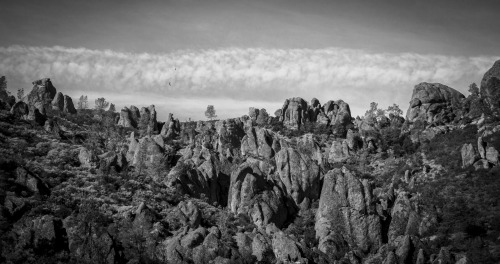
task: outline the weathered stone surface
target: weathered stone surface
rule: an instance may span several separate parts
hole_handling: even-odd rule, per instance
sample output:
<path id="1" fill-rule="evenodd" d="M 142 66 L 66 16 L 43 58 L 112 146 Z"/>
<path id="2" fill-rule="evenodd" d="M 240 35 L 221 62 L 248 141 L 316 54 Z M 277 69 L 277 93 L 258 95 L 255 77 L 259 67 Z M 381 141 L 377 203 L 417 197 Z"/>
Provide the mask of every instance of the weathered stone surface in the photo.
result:
<path id="1" fill-rule="evenodd" d="M 137 125 L 133 119 L 131 117 L 131 113 L 129 109 L 130 108 L 124 107 L 120 112 L 120 118 L 117 125 L 125 127 L 133 128 L 137 127 Z"/>
<path id="2" fill-rule="evenodd" d="M 287 205 L 285 192 L 266 178 L 264 172 L 259 168 L 258 164 L 247 161 L 241 164 L 231 175 L 231 182 L 229 192 L 228 205 L 230 210 L 235 213 L 248 215 L 257 226 L 264 227 L 269 223 L 273 223 L 277 226 L 282 226 L 291 212 Z"/>
<path id="3" fill-rule="evenodd" d="M 404 192 L 398 193 L 398 195 L 394 203 L 391 214 L 392 219 L 389 227 L 388 234 L 389 241 L 393 241 L 399 236 L 405 235 L 409 221 L 412 210 L 411 204 L 410 202 L 408 193 Z"/>
<path id="4" fill-rule="evenodd" d="M 498 165 L 499 163 L 499 152 L 493 147 L 487 147 L 486 150 L 485 156 L 487 161 L 495 165 Z"/>
<path id="5" fill-rule="evenodd" d="M 252 249 L 252 255 L 256 256 L 256 257 L 258 261 L 262 261 L 266 260 L 267 256 L 274 255 L 272 247 L 272 242 L 267 236 L 260 234 L 262 233 L 257 233 L 253 238 L 251 247 Z"/>
<path id="6" fill-rule="evenodd" d="M 268 159 L 272 158 L 275 154 L 275 150 L 273 148 L 273 143 L 276 139 L 273 137 L 273 133 L 266 129 L 253 127 L 248 129 L 245 136 L 241 139 L 241 152 L 243 156 L 248 156 L 260 157 Z"/>
<path id="7" fill-rule="evenodd" d="M 277 260 L 285 263 L 289 262 L 294 263 L 301 263 L 302 258 L 303 258 L 300 246 L 296 241 L 280 231 L 274 234 L 272 241 L 273 250 Z"/>
<path id="8" fill-rule="evenodd" d="M 472 144 L 468 143 L 470 144 L 464 144 L 462 148 L 461 149 L 462 163 L 462 167 L 464 168 L 474 164 L 475 161 L 479 159 L 479 155 L 476 152 Z"/>
<path id="9" fill-rule="evenodd" d="M 426 121 L 430 123 L 438 122 L 439 123 L 448 123 L 455 117 L 454 110 L 460 108 L 461 100 L 466 97 L 456 90 L 445 85 L 437 83 L 424 83 L 419 84 L 414 87 L 410 106 L 407 112 L 406 121 L 412 123 L 418 120 Z"/>
<path id="10" fill-rule="evenodd" d="M 332 142 L 332 146 L 330 148 L 328 159 L 329 162 L 332 163 L 339 162 L 343 162 L 347 160 L 350 156 L 348 144 L 347 142 L 343 140 L 339 141 L 340 140 L 336 140 Z"/>
<path id="11" fill-rule="evenodd" d="M 169 113 L 168 117 L 166 121 L 161 130 L 160 134 L 166 138 L 171 139 L 176 137 L 180 135 L 181 129 L 180 123 L 178 119 L 174 119 L 172 113 Z"/>
<path id="12" fill-rule="evenodd" d="M 311 159 L 309 153 L 300 153 L 292 148 L 281 149 L 276 156 L 277 173 L 285 187 L 285 189 L 289 196 L 294 200 L 297 205 L 302 205 L 303 208 L 308 208 L 311 202 L 319 199 L 320 185 L 320 169 L 317 163 Z"/>
<path id="13" fill-rule="evenodd" d="M 181 201 L 177 206 L 179 210 L 181 213 L 181 218 L 182 216 L 181 222 L 193 228 L 195 228 L 199 226 L 202 220 L 201 213 L 197 206 L 191 201 L 185 202 L 186 201 Z"/>
<path id="14" fill-rule="evenodd" d="M 340 125 L 345 127 L 347 125 L 351 123 L 351 115 L 350 108 L 348 104 L 342 100 L 337 100 L 335 101 L 329 101 L 323 105 L 323 111 L 330 121 L 331 126 L 332 125 Z"/>
<path id="15" fill-rule="evenodd" d="M 63 111 L 64 107 L 64 97 L 62 93 L 60 92 L 58 92 L 54 98 L 52 102 L 52 109 L 59 111 Z"/>
<path id="16" fill-rule="evenodd" d="M 481 159 L 486 159 L 486 148 L 487 144 L 484 141 L 482 137 L 478 137 L 477 144 L 479 155 L 480 155 Z"/>
<path id="17" fill-rule="evenodd" d="M 306 101 L 298 97 L 285 100 L 284 104 L 281 110 L 282 114 L 279 120 L 286 126 L 292 129 L 297 129 L 309 119 L 308 110 L 308 106 Z"/>
<path id="18" fill-rule="evenodd" d="M 326 253 L 339 257 L 343 256 L 350 248 L 356 248 L 364 252 L 376 250 L 381 244 L 381 226 L 379 217 L 375 214 L 375 210 L 372 204 L 372 193 L 370 185 L 367 180 L 360 180 L 351 172 L 344 168 L 329 171 L 325 176 L 316 217 L 316 225 L 315 223 L 316 236 L 319 240 L 318 249 Z"/>
<path id="19" fill-rule="evenodd" d="M 45 79 L 38 80 L 33 82 L 33 87 L 29 94 L 25 97 L 23 99 L 24 102 L 31 106 L 33 106 L 38 109 L 41 114 L 45 114 L 47 109 L 50 107 L 52 101 L 56 95 L 56 88 L 52 84 L 49 78 L 43 78 Z"/>

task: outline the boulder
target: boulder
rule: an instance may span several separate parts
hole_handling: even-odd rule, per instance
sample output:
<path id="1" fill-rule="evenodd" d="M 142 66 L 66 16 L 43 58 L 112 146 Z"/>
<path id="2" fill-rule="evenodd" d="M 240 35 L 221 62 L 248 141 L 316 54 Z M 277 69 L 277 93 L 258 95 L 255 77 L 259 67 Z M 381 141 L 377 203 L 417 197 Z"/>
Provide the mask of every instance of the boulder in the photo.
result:
<path id="1" fill-rule="evenodd" d="M 320 168 L 316 162 L 312 160 L 309 153 L 300 153 L 292 148 L 287 148 L 280 150 L 276 156 L 276 161 L 277 173 L 281 181 L 284 185 L 287 193 L 294 200 L 297 205 L 302 205 L 301 208 L 308 208 L 312 202 L 319 199 L 320 185 Z"/>
<path id="2" fill-rule="evenodd" d="M 64 97 L 62 93 L 60 92 L 58 92 L 54 98 L 52 102 L 52 109 L 55 110 L 59 111 L 63 111 L 64 107 Z"/>
<path id="3" fill-rule="evenodd" d="M 464 168 L 474 164 L 475 161 L 479 159 L 479 155 L 476 152 L 472 144 L 468 143 L 470 144 L 464 144 L 462 148 L 461 149 L 462 163 L 462 167 Z"/>
<path id="4" fill-rule="evenodd" d="M 35 107 L 41 114 L 45 114 L 47 109 L 50 107 L 52 101 L 56 95 L 56 88 L 52 84 L 49 78 L 43 78 L 45 79 L 38 80 L 33 82 L 33 87 L 29 94 L 23 98 L 23 101 L 29 105 Z"/>
<path id="5" fill-rule="evenodd" d="M 88 149 L 84 147 L 81 147 L 80 150 L 78 157 L 79 161 L 81 166 L 85 168 L 96 168 L 97 166 L 98 158 L 94 152 L 94 151 Z"/>
<path id="6" fill-rule="evenodd" d="M 71 97 L 67 95 L 64 95 L 64 103 L 63 112 L 65 112 L 71 114 L 76 114 L 77 112 L 77 110 L 75 108 Z"/>
<path id="7" fill-rule="evenodd" d="M 379 216 L 375 213 L 375 209 L 372 202 L 372 193 L 371 186 L 367 179 L 360 180 L 355 174 L 345 168 L 331 170 L 324 176 L 323 185 L 319 202 L 319 206 L 316 215 L 316 222 L 315 224 L 316 236 L 319 241 L 318 249 L 323 252 L 340 258 L 348 252 L 350 248 L 356 248 L 366 253 L 378 249 L 382 242 L 381 227 Z"/>
<path id="8" fill-rule="evenodd" d="M 424 83 L 419 84 L 414 87 L 409 109 L 407 110 L 406 121 L 412 124 L 418 120 L 425 121 L 429 123 L 450 123 L 455 117 L 454 111 L 460 109 L 462 100 L 466 97 L 456 90 L 445 85 L 437 83 Z"/>
<path id="9" fill-rule="evenodd" d="M 231 175 L 231 181 L 229 191 L 228 206 L 232 213 L 239 214 L 243 214 L 248 215 L 257 226 L 264 227 L 271 222 L 280 228 L 288 218 L 288 215 L 292 213 L 287 205 L 286 196 L 286 192 L 268 180 L 266 176 L 257 163 L 246 161 L 238 166 L 238 167 Z"/>
<path id="10" fill-rule="evenodd" d="M 495 165 L 499 165 L 499 152 L 493 147 L 487 147 L 486 150 L 485 156 L 489 163 L 491 163 Z"/>
<path id="11" fill-rule="evenodd" d="M 273 251 L 275 255 L 277 260 L 283 263 L 307 263 L 307 260 L 303 259 L 302 251 L 299 244 L 292 238 L 280 231 L 274 234 L 272 239 L 272 243 Z"/>
<path id="12" fill-rule="evenodd" d="M 191 201 L 185 202 L 186 201 L 182 201 L 178 204 L 177 208 L 179 209 L 181 217 L 181 222 L 191 227 L 192 228 L 196 228 L 200 225 L 202 218 L 201 213 L 197 206 Z"/>

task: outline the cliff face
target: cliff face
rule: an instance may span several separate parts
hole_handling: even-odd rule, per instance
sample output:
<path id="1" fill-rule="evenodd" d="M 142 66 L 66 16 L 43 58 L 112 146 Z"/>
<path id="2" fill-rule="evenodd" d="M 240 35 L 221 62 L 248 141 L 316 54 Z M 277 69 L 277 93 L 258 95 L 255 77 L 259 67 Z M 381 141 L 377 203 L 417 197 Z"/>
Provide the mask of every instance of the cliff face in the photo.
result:
<path id="1" fill-rule="evenodd" d="M 466 98 L 454 89 L 441 84 L 420 83 L 414 88 L 406 120 L 398 115 L 370 114 L 353 121 L 347 101 L 329 99 L 323 106 L 317 98 L 309 103 L 300 98 L 287 99 L 276 117 L 270 117 L 265 110 L 252 108 L 248 116 L 216 121 L 180 122 L 171 114 L 166 122 L 157 121 L 155 107 L 127 107 L 116 113 L 111 111 L 73 110 L 71 99 L 57 92 L 48 78 L 34 82 L 34 90 L 21 102 L 14 103 L 10 111 L 0 110 L 0 220 L 1 262 L 24 263 L 39 259 L 52 263 L 258 263 L 410 263 L 495 263 L 499 262 L 500 176 L 500 120 L 493 102 L 499 65 L 494 66 L 486 75 L 479 96 Z M 471 108 L 473 100 L 487 102 L 487 108 Z"/>

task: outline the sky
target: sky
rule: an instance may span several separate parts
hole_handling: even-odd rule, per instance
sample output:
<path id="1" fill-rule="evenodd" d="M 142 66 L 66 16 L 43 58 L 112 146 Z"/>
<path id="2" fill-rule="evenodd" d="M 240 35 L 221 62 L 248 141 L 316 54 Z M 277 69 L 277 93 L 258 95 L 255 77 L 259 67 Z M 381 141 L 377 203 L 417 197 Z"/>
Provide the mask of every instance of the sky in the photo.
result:
<path id="1" fill-rule="evenodd" d="M 341 99 L 348 102 L 354 115 L 362 115 L 373 100 L 384 108 L 395 103 L 406 111 L 413 87 L 420 82 L 440 82 L 467 94 L 468 84 L 480 81 L 484 73 L 500 56 L 499 1 L 445 0 L 313 0 L 307 1 L 285 0 L 192 0 L 132 1 L 127 0 L 45 1 L 4 0 L 0 20 L 0 74 L 7 77 L 8 87 L 14 94 L 19 87 L 29 91 L 33 80 L 49 77 L 58 90 L 76 100 L 81 95 L 87 95 L 90 100 L 103 96 L 119 108 L 133 104 L 140 107 L 155 104 L 160 121 L 172 113 L 181 120 L 202 119 L 207 105 L 214 105 L 219 118 L 237 117 L 248 113 L 248 107 L 266 108 L 270 114 L 282 106 L 285 99 L 299 96 L 308 101 L 317 97 L 321 103 Z"/>

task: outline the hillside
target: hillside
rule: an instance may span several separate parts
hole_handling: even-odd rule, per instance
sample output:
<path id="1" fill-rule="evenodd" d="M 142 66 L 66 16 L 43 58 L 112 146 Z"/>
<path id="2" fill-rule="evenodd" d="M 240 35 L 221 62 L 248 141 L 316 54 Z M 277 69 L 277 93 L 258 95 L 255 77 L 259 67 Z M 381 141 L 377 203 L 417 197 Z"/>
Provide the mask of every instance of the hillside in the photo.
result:
<path id="1" fill-rule="evenodd" d="M 158 121 L 155 106 L 125 107 L 119 111 L 100 109 L 77 109 L 73 100 L 47 78 L 33 82 L 33 88 L 21 101 L 0 92 L 0 263 L 335 263 L 500 263 L 500 60 L 484 76 L 479 89 L 466 96 L 451 87 L 437 83 L 419 83 L 414 88 L 406 118 L 398 110 L 384 113 L 375 106 L 363 117 L 353 118 L 348 103 L 338 98 L 315 98 L 308 102 L 298 97 L 286 99 L 282 107 L 272 116 L 264 109 L 250 107 L 248 115 L 225 120 L 181 122 L 171 114 L 165 122 Z"/>

